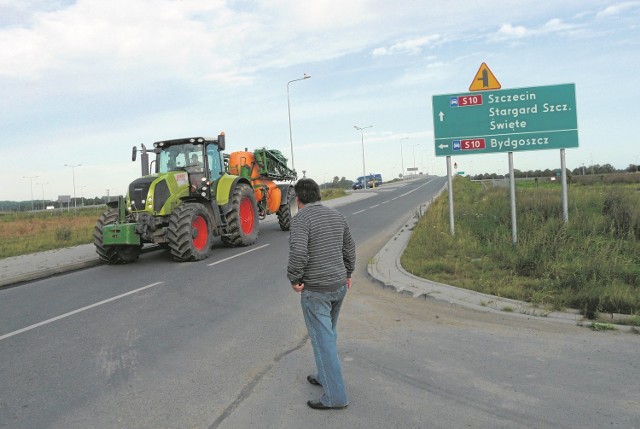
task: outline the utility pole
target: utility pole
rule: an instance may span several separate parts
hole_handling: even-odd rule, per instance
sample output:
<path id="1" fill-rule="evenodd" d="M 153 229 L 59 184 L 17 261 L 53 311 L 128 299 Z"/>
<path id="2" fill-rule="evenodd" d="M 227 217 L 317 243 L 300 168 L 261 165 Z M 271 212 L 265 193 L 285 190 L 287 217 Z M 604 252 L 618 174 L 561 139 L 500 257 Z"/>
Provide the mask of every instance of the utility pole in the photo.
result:
<path id="1" fill-rule="evenodd" d="M 359 127 L 355 125 L 354 126 L 355 129 L 360 131 L 361 135 L 362 151 L 363 175 L 363 189 L 367 189 L 367 178 L 365 164 L 365 154 L 364 147 L 363 130 L 369 128 L 373 127 L 373 125 L 371 125 L 363 127 Z"/>
<path id="2" fill-rule="evenodd" d="M 38 177 L 40 176 L 24 176 L 22 177 L 30 180 L 30 185 L 31 203 L 31 211 L 35 210 L 34 209 L 33 187 L 33 179 Z"/>
<path id="3" fill-rule="evenodd" d="M 291 156 L 292 170 L 296 171 L 295 170 L 294 158 L 293 147 L 292 137 L 291 118 L 290 100 L 289 93 L 289 87 L 292 82 L 300 81 L 311 78 L 311 76 L 304 73 L 303 77 L 289 81 L 287 84 L 287 94 L 288 108 L 289 128 L 290 140 L 291 152 Z"/>
<path id="4" fill-rule="evenodd" d="M 75 177 L 75 167 L 78 167 L 82 165 L 83 164 L 77 164 L 73 165 L 69 164 L 65 164 L 65 166 L 72 168 L 73 189 L 74 201 L 74 209 L 75 209 L 77 204 L 76 200 L 76 196 Z"/>
<path id="5" fill-rule="evenodd" d="M 407 140 L 410 138 L 408 137 L 404 137 L 400 139 L 401 157 L 401 162 L 402 176 L 402 180 L 404 180 L 405 174 L 403 156 L 403 140 Z"/>

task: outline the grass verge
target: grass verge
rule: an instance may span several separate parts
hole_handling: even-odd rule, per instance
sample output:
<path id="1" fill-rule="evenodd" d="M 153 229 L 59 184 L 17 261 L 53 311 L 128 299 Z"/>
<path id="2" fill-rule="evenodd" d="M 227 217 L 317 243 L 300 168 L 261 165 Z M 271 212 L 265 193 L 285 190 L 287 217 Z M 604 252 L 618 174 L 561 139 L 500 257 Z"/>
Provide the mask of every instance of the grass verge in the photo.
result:
<path id="1" fill-rule="evenodd" d="M 503 187 L 483 187 L 460 177 L 454 180 L 454 204 L 456 233 L 453 237 L 449 232 L 448 195 L 444 194 L 433 204 L 417 225 L 401 260 L 403 267 L 412 274 L 440 282 L 498 296 L 526 301 L 553 309 L 578 308 L 590 319 L 599 313 L 640 314 L 640 186 L 622 184 L 572 187 L 569 196 L 569 224 L 562 222 L 561 187 L 516 189 L 518 233 L 518 245 L 511 245 L 511 230 L 509 190 Z"/>
<path id="2" fill-rule="evenodd" d="M 321 199 L 326 201 L 327 200 L 343 197 L 347 195 L 345 189 L 337 188 L 330 188 L 326 189 L 322 189 L 321 192 Z"/>
<path id="3" fill-rule="evenodd" d="M 33 213 L 8 213 L 0 216 L 0 258 L 10 257 L 90 243 L 97 218 L 106 208 L 97 206 L 97 207 L 66 211 L 59 210 Z"/>

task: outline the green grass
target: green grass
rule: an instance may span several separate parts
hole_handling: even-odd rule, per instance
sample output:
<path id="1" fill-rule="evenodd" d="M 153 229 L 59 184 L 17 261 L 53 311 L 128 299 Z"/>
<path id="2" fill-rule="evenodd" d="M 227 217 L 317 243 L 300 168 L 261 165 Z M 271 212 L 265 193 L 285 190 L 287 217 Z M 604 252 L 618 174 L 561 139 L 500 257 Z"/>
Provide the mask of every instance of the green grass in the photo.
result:
<path id="1" fill-rule="evenodd" d="M 516 187 L 518 234 L 518 245 L 511 244 L 511 214 L 508 188 L 486 188 L 462 178 L 454 180 L 455 237 L 449 233 L 448 195 L 444 194 L 433 204 L 417 226 L 401 260 L 403 267 L 413 274 L 433 280 L 494 295 L 526 301 L 556 309 L 578 308 L 591 317 L 598 312 L 637 314 L 640 309 L 640 186 L 636 184 L 623 184 L 571 187 L 569 194 L 569 224 L 563 223 L 560 186 Z"/>

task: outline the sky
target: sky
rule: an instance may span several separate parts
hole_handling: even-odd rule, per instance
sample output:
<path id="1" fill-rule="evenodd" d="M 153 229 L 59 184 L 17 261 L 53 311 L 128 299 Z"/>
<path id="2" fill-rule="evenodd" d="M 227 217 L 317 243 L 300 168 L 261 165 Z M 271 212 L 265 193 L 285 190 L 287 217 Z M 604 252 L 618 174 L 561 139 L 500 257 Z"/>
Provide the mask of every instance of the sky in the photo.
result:
<path id="1" fill-rule="evenodd" d="M 123 194 L 141 171 L 139 162 L 131 162 L 131 147 L 172 138 L 226 134 L 227 152 L 265 147 L 282 151 L 290 161 L 292 140 L 294 168 L 321 183 L 338 176 L 353 180 L 363 172 L 363 152 L 367 172 L 381 173 L 385 181 L 399 176 L 409 166 L 427 174 L 446 175 L 446 158 L 435 156 L 432 103 L 433 95 L 466 92 L 481 64 L 486 63 L 504 89 L 575 83 L 580 147 L 566 150 L 567 169 L 607 163 L 621 169 L 640 162 L 639 107 L 640 99 L 640 1 L 576 0 L 551 1 L 529 0 L 438 1 L 426 0 L 262 0 L 0 0 L 0 182 L 0 200 L 58 199 L 59 194 L 86 197 Z M 452 157 L 460 172 L 508 174 L 506 153 Z M 558 149 L 514 153 L 514 168 L 525 171 L 561 167 Z"/>

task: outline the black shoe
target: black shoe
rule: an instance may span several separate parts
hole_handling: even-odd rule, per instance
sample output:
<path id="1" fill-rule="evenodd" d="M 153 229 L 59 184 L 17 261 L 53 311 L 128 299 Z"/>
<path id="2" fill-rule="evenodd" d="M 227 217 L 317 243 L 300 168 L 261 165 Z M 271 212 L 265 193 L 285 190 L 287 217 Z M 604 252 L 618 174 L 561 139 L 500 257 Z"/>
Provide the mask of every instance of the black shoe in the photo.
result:
<path id="1" fill-rule="evenodd" d="M 311 375 L 307 376 L 307 381 L 311 384 L 317 386 L 321 386 L 320 382 L 317 380 L 315 376 Z"/>
<path id="2" fill-rule="evenodd" d="M 340 409 L 344 409 L 349 405 L 337 406 L 334 407 L 326 406 L 319 401 L 313 401 L 309 400 L 308 402 L 307 400 L 307 404 L 310 408 L 318 410 L 325 410 L 334 409 L 338 410 Z"/>

